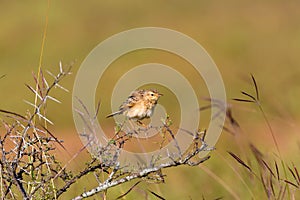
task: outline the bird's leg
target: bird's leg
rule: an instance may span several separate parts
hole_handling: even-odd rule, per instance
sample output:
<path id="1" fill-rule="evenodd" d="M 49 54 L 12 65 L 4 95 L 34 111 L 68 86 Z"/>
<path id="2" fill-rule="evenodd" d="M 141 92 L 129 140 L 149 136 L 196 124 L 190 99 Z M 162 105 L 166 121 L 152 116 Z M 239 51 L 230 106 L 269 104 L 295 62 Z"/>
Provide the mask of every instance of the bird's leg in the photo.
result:
<path id="1" fill-rule="evenodd" d="M 136 123 L 144 127 L 145 128 L 148 126 L 146 125 L 140 120 L 135 121 L 138 122 Z"/>
<path id="2" fill-rule="evenodd" d="M 147 125 L 142 122 L 141 120 L 137 120 L 138 121 L 136 121 L 138 125 L 139 123 L 139 130 L 145 132 L 146 132 L 152 128 L 154 128 L 149 124 Z"/>
<path id="3" fill-rule="evenodd" d="M 142 129 L 145 131 L 149 130 L 149 128 L 150 130 L 152 126 L 150 124 L 148 125 L 144 124 L 141 120 L 137 120 L 137 123 L 141 126 L 142 126 L 141 130 Z"/>

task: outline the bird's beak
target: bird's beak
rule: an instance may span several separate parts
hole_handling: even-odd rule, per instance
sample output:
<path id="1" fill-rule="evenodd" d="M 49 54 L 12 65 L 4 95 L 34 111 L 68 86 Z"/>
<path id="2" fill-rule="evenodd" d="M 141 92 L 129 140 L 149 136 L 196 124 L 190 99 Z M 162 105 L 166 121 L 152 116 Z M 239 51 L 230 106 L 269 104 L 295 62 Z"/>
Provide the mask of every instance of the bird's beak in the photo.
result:
<path id="1" fill-rule="evenodd" d="M 159 98 L 160 96 L 164 96 L 162 95 L 164 94 L 158 93 Z"/>

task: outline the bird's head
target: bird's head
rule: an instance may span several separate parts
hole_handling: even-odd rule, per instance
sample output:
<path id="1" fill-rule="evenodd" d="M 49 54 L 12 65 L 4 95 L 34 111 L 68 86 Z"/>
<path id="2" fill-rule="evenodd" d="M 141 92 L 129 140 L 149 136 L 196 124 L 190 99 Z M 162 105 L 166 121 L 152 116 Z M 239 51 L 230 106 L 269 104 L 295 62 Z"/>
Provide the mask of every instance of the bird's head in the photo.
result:
<path id="1" fill-rule="evenodd" d="M 161 94 L 156 90 L 145 90 L 145 92 L 144 97 L 148 100 L 156 102 L 161 97 L 159 96 L 163 96 L 163 94 Z"/>

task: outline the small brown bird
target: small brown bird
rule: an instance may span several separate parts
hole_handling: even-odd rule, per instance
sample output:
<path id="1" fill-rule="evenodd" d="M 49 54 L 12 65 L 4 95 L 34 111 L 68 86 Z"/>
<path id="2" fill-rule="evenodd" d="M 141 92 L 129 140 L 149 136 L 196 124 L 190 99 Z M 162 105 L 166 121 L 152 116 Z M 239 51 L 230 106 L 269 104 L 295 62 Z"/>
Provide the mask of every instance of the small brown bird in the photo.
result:
<path id="1" fill-rule="evenodd" d="M 119 114 L 123 114 L 124 115 L 130 119 L 134 119 L 141 120 L 145 118 L 150 118 L 153 113 L 153 112 L 158 100 L 162 94 L 161 94 L 156 90 L 151 89 L 149 90 L 139 90 L 133 91 L 127 99 L 119 108 L 119 110 L 106 116 L 106 118 L 108 118 Z"/>

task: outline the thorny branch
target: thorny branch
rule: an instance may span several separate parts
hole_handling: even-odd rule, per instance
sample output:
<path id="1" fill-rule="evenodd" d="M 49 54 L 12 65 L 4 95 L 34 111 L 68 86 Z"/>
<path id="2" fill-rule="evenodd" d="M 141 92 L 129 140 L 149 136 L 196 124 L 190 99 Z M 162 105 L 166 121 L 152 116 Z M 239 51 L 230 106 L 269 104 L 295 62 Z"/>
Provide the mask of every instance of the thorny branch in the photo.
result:
<path id="1" fill-rule="evenodd" d="M 72 159 L 74 158 L 88 146 L 94 148 L 92 158 L 80 172 L 76 174 L 67 171 L 67 164 L 63 165 L 58 161 L 54 155 L 54 151 L 57 145 L 64 148 L 62 142 L 47 128 L 48 124 L 53 124 L 51 120 L 46 116 L 46 108 L 48 100 L 59 103 L 61 102 L 49 94 L 54 88 L 58 88 L 68 91 L 59 84 L 66 76 L 70 74 L 70 68 L 64 70 L 60 62 L 59 71 L 55 76 L 52 72 L 47 72 L 53 79 L 49 84 L 41 70 L 38 78 L 33 74 L 36 86 L 25 85 L 37 98 L 37 102 L 32 104 L 29 100 L 24 102 L 33 107 L 33 113 L 28 112 L 24 115 L 2 109 L 0 111 L 3 115 L 0 142 L 0 189 L 1 199 L 16 199 L 21 197 L 24 199 L 56 199 L 66 192 L 76 182 L 91 173 L 95 174 L 99 185 L 87 192 L 84 192 L 73 199 L 82 199 L 105 191 L 110 188 L 139 178 L 139 182 L 146 180 L 153 180 L 157 182 L 161 182 L 165 179 L 162 173 L 162 169 L 183 165 L 196 166 L 207 160 L 209 156 L 200 159 L 193 159 L 201 152 L 210 150 L 204 140 L 205 132 L 197 132 L 193 134 L 193 141 L 188 151 L 184 152 L 179 146 L 174 133 L 171 129 L 169 121 L 165 121 L 160 128 L 164 129 L 165 138 L 170 137 L 175 142 L 174 146 L 178 150 L 178 154 L 169 155 L 171 160 L 163 163 L 155 163 L 157 158 L 151 160 L 147 165 L 139 168 L 138 171 L 127 171 L 120 165 L 119 160 L 120 154 L 125 144 L 132 139 L 134 132 L 124 131 L 124 124 L 118 125 L 117 124 L 115 134 L 105 145 L 101 145 L 97 137 L 97 131 L 95 127 L 95 123 L 97 119 L 100 103 L 98 105 L 97 111 L 94 115 L 90 114 L 84 104 L 78 98 L 78 100 L 84 111 L 77 111 L 80 117 L 84 123 L 86 131 L 81 133 L 81 137 L 85 137 L 88 143 Z M 105 174 L 107 179 L 100 181 L 99 176 Z M 124 196 L 131 191 L 129 191 L 121 196 Z"/>
<path id="2" fill-rule="evenodd" d="M 137 171 L 131 171 L 123 170 L 118 161 L 119 152 L 123 147 L 125 142 L 131 139 L 132 135 L 131 131 L 124 131 L 124 124 L 117 125 L 116 132 L 113 137 L 113 140 L 110 140 L 107 145 L 98 144 L 99 141 L 92 137 L 96 134 L 92 131 L 91 125 L 93 122 L 94 118 L 87 119 L 83 116 L 91 116 L 91 114 L 89 113 L 84 114 L 84 112 L 88 112 L 86 108 L 82 104 L 84 111 L 82 112 L 78 112 L 86 126 L 86 133 L 81 135 L 87 138 L 87 141 L 93 141 L 94 143 L 90 147 L 91 149 L 94 144 L 99 149 L 93 149 L 96 157 L 105 162 L 107 167 L 111 169 L 107 179 L 102 182 L 99 182 L 98 186 L 77 196 L 72 199 L 77 200 L 89 197 L 113 187 L 136 179 L 150 178 L 151 175 L 155 174 L 161 174 L 162 169 L 184 165 L 195 166 L 200 164 L 209 159 L 210 156 L 205 157 L 195 162 L 191 161 L 201 152 L 206 151 L 210 151 L 214 148 L 209 148 L 204 140 L 206 132 L 188 133 L 193 136 L 193 140 L 191 146 L 188 151 L 182 153 L 182 152 L 174 134 L 170 127 L 169 118 L 167 118 L 163 125 L 164 132 L 170 135 L 175 144 L 174 145 L 178 152 L 180 154 L 175 157 L 169 155 L 171 161 L 169 161 L 155 165 L 151 161 L 146 167 L 142 167 Z M 157 182 L 164 177 L 159 175 Z M 111 149 L 114 149 L 115 154 L 111 154 Z M 92 132 L 88 133 L 89 129 Z"/>
<path id="3" fill-rule="evenodd" d="M 52 177 L 56 177 L 64 181 L 68 181 L 70 175 L 64 170 L 57 176 L 57 172 L 63 168 L 53 155 L 53 151 L 56 143 L 63 147 L 62 143 L 44 126 L 36 125 L 43 122 L 53 124 L 46 116 L 45 109 L 48 99 L 59 103 L 59 101 L 50 95 L 51 91 L 56 87 L 66 90 L 59 84 L 63 78 L 70 74 L 71 67 L 64 71 L 61 62 L 59 72 L 55 75 L 49 72 L 50 75 L 53 76 L 53 80 L 49 85 L 41 70 L 40 74 L 41 78 L 39 83 L 34 75 L 35 84 L 37 85 L 37 90 L 33 89 L 29 84 L 25 86 L 39 98 L 36 104 L 24 101 L 35 109 L 32 114 L 28 111 L 24 116 L 17 113 L 0 109 L 0 111 L 3 115 L 1 134 L 0 141 L 0 146 L 1 186 L 1 199 L 14 199 L 21 195 L 25 199 L 34 199 L 42 197 L 47 199 L 56 198 L 56 194 L 52 192 L 57 190 Z M 40 120 L 35 122 L 36 117 Z"/>

